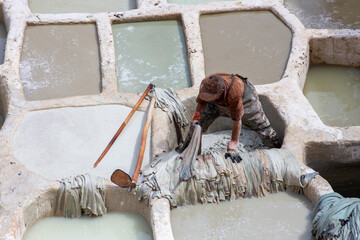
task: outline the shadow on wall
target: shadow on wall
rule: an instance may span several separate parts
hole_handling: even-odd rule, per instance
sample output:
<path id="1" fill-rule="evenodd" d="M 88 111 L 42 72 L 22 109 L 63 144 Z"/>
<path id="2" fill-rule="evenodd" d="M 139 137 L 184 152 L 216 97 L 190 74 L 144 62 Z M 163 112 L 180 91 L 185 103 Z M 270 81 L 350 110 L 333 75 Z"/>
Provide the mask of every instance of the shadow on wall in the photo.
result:
<path id="1" fill-rule="evenodd" d="M 310 41 L 310 60 L 312 64 L 319 64 L 324 63 L 329 64 L 342 65 L 356 67 L 360 67 L 360 46 L 358 43 L 359 39 L 358 36 L 347 36 L 343 37 L 335 36 L 334 37 L 322 38 L 312 38 Z"/>
<path id="2" fill-rule="evenodd" d="M 321 176 L 327 180 L 335 191 L 341 194 L 345 197 L 360 197 L 360 177 L 359 173 L 360 169 L 360 142 L 353 143 L 342 144 L 336 143 L 311 143 L 307 145 L 305 150 L 306 158 L 306 164 L 310 167 L 319 172 Z"/>
<path id="3" fill-rule="evenodd" d="M 5 81 L 6 82 L 4 78 L 1 78 L 0 81 L 0 130 L 5 120 L 5 116 L 7 115 L 7 108 L 8 104 L 7 99 L 7 94 L 5 90 L 6 89 L 5 85 Z"/>

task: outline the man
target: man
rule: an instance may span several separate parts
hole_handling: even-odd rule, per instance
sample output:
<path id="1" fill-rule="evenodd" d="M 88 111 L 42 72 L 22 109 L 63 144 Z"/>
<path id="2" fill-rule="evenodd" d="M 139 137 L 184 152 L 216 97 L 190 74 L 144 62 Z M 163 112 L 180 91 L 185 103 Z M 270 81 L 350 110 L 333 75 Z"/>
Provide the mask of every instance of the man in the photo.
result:
<path id="1" fill-rule="evenodd" d="M 265 114 L 254 86 L 245 78 L 237 74 L 215 73 L 204 78 L 201 83 L 197 100 L 198 105 L 192 119 L 192 125 L 198 123 L 202 126 L 202 130 L 206 131 L 211 124 L 220 116 L 230 117 L 233 121 L 233 125 L 231 139 L 228 143 L 227 150 L 232 160 L 234 161 L 233 157 L 236 152 L 241 131 L 242 122 L 250 128 L 258 133 L 264 144 L 270 147 L 280 147 L 276 133 L 270 125 L 270 123 Z"/>

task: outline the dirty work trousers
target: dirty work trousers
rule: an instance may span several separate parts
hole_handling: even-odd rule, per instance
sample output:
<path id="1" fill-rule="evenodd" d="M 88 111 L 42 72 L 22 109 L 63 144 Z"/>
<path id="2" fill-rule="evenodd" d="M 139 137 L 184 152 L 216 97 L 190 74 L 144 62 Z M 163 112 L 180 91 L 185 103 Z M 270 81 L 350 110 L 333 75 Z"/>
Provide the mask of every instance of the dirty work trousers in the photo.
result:
<path id="1" fill-rule="evenodd" d="M 248 79 L 245 83 L 244 93 L 242 97 L 244 110 L 244 114 L 242 118 L 242 123 L 247 126 L 252 130 L 256 131 L 262 140 L 265 145 L 269 147 L 280 147 L 279 141 L 276 133 L 270 125 L 270 123 L 263 110 L 262 106 L 255 88 L 251 82 Z M 220 116 L 225 117 L 230 117 L 229 107 L 220 106 L 213 102 L 209 102 L 206 108 L 202 114 L 200 123 L 202 127 L 203 132 L 206 132 L 209 126 Z"/>

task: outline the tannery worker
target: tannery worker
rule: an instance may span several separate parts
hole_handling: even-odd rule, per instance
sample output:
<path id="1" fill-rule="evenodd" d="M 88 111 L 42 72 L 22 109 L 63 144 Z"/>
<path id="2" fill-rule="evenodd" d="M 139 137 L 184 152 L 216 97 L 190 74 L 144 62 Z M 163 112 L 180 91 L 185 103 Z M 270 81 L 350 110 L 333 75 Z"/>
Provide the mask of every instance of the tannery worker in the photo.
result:
<path id="1" fill-rule="evenodd" d="M 228 143 L 227 149 L 228 153 L 236 153 L 241 130 L 242 123 L 248 126 L 251 130 L 255 130 L 263 141 L 263 143 L 269 147 L 279 147 L 279 144 L 276 132 L 272 128 L 269 121 L 264 112 L 255 88 L 252 83 L 245 78 L 237 74 L 215 73 L 204 78 L 201 83 L 198 96 L 196 100 L 198 104 L 192 119 L 192 124 L 199 123 L 202 127 L 204 133 L 212 123 L 220 116 L 229 117 L 233 120 L 233 125 L 231 139 Z"/>

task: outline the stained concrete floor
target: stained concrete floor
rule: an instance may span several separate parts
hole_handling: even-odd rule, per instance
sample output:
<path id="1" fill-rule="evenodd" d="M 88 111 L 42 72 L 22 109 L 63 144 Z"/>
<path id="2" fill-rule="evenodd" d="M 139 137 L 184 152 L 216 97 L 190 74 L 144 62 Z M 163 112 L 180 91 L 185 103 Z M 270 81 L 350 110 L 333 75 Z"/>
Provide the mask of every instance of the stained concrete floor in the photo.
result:
<path id="1" fill-rule="evenodd" d="M 316 155 L 330 155 L 325 161 L 346 162 L 360 162 L 359 154 L 351 154 L 360 150 L 360 126 L 342 127 L 330 127 L 323 123 L 302 93 L 309 65 L 320 63 L 360 67 L 360 29 L 309 29 L 278 0 L 253 0 L 214 2 L 194 5 L 178 4 L 170 4 L 165 0 L 138 0 L 136 9 L 119 12 L 82 13 L 64 14 L 45 14 L 31 13 L 26 0 L 0 0 L 2 10 L 0 16 L 4 22 L 8 33 L 5 54 L 4 64 L 0 65 L 0 91 L 5 121 L 0 131 L 0 239 L 21 239 L 24 231 L 40 218 L 53 215 L 58 182 L 49 178 L 47 170 L 40 174 L 27 165 L 44 159 L 37 159 L 42 155 L 19 154 L 19 146 L 32 152 L 31 146 L 38 148 L 44 142 L 60 147 L 65 141 L 74 142 L 76 133 L 84 133 L 91 124 L 90 118 L 97 122 L 105 118 L 99 115 L 106 108 L 113 109 L 122 108 L 118 105 L 133 107 L 138 98 L 137 94 L 118 92 L 115 61 L 116 57 L 111 25 L 117 23 L 160 20 L 181 20 L 183 24 L 192 87 L 176 91 L 188 110 L 187 117 L 190 119 L 196 105 L 195 98 L 201 81 L 205 76 L 204 55 L 199 20 L 202 14 L 249 11 L 270 11 L 292 31 L 291 48 L 284 73 L 277 82 L 256 86 L 267 115 L 272 123 L 281 133 L 283 143 L 282 148 L 290 150 L 299 161 L 306 164 L 310 160 L 317 160 Z M 21 51 L 23 45 L 25 29 L 28 25 L 69 24 L 75 23 L 96 23 L 100 56 L 101 78 L 101 94 L 78 96 L 40 101 L 27 101 L 24 97 L 19 71 Z M 151 208 L 137 202 L 134 196 L 108 182 L 107 187 L 107 206 L 111 209 L 132 211 L 144 215 L 152 226 L 155 239 L 173 239 L 171 228 L 169 202 L 165 199 L 157 200 Z M 173 126 L 165 113 L 155 110 L 150 139 L 152 155 L 171 149 L 176 145 Z M 331 187 L 325 179 L 318 177 L 304 189 L 307 196 L 314 204 L 321 195 L 332 191 Z M 59 117 L 50 120 L 62 129 L 62 139 L 41 132 L 41 128 L 55 130 L 55 125 L 29 124 L 29 119 L 50 119 L 48 113 L 53 113 Z M 69 110 L 80 121 L 73 124 L 59 119 Z M 21 143 L 20 137 L 28 124 L 30 133 L 31 140 Z M 109 110 L 106 114 L 114 118 L 108 126 L 101 126 L 110 134 L 110 125 L 115 124 L 117 116 Z M 88 133 L 90 144 L 103 143 L 106 136 L 101 136 L 97 139 L 92 139 L 94 135 Z M 94 148 L 91 155 L 85 149 L 82 157 L 96 159 L 98 152 Z M 98 109 L 86 118 L 81 113 L 81 109 Z M 78 142 L 79 148 L 84 147 L 86 139 L 81 136 Z M 51 148 L 43 150 L 44 156 L 52 157 Z M 72 156 L 76 149 L 65 149 L 66 156 Z M 219 121 L 213 130 L 223 130 L 223 123 Z M 140 106 L 141 111 L 146 111 L 147 101 Z M 63 156 L 58 148 L 56 153 L 60 160 Z M 39 130 L 35 132 L 35 125 Z M 24 160 L 21 156 L 29 159 Z"/>

